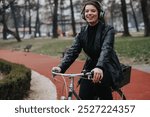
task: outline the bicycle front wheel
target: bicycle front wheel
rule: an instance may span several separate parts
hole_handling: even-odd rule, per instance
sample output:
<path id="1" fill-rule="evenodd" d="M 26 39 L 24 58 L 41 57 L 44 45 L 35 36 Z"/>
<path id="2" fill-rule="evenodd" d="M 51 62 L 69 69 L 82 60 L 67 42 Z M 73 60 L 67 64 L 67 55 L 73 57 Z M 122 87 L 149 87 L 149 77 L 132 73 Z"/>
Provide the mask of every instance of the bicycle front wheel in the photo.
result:
<path id="1" fill-rule="evenodd" d="M 126 98 L 124 94 L 121 89 L 117 89 L 119 90 L 115 90 L 112 92 L 113 98 L 113 100 L 126 100 Z"/>

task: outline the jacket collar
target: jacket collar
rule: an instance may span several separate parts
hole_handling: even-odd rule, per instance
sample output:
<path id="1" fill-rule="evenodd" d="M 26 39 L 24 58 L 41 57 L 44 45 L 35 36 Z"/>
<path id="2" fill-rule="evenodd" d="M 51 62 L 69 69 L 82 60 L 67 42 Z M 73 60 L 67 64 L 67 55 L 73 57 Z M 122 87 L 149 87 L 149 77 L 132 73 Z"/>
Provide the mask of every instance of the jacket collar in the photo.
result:
<path id="1" fill-rule="evenodd" d="M 96 40 L 100 38 L 102 36 L 102 32 L 104 27 L 104 24 L 101 22 L 99 22 L 96 34 L 95 39 L 96 37 Z M 86 39 L 88 34 L 88 29 L 89 25 L 88 24 L 85 28 L 84 35 L 85 40 Z"/>
<path id="2" fill-rule="evenodd" d="M 94 43 L 95 48 L 99 47 L 99 43 L 100 44 L 102 44 L 100 46 L 102 46 L 103 41 L 102 38 L 103 33 L 102 35 L 105 25 L 105 24 L 101 22 L 99 22 L 97 29 L 96 35 L 95 38 L 95 45 Z M 83 40 L 87 40 L 88 36 L 87 38 L 88 34 L 88 29 L 89 25 L 88 24 L 85 28 L 84 33 Z"/>

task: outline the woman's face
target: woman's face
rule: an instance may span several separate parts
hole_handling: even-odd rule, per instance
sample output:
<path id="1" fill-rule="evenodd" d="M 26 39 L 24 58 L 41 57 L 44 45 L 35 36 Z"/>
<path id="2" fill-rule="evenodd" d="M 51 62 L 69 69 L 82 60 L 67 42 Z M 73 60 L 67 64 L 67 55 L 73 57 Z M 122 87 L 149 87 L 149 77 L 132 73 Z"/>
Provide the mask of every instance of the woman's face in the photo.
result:
<path id="1" fill-rule="evenodd" d="M 91 5 L 86 5 L 85 8 L 85 13 L 84 11 L 85 19 L 89 24 L 89 25 L 93 26 L 97 24 L 98 22 L 99 17 L 98 19 L 99 15 L 98 17 L 98 11 L 95 6 Z"/>

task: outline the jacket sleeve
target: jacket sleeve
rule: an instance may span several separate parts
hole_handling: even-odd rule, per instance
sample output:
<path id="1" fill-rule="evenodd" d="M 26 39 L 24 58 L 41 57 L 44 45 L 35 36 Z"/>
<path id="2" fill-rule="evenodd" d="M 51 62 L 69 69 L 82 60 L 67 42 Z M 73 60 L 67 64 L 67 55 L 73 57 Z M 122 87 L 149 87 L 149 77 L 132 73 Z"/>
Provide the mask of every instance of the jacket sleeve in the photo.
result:
<path id="1" fill-rule="evenodd" d="M 58 66 L 61 68 L 61 72 L 64 73 L 70 66 L 75 60 L 79 55 L 81 51 L 82 47 L 81 48 L 80 37 L 80 33 L 78 34 L 77 35 L 74 40 L 72 45 L 67 51 L 65 54 L 65 55 L 62 61 Z"/>
<path id="2" fill-rule="evenodd" d="M 108 31 L 105 31 L 102 37 L 103 43 L 101 49 L 100 55 L 98 59 L 98 61 L 96 67 L 101 68 L 104 70 L 105 68 L 105 64 L 109 62 L 110 62 L 111 53 L 113 52 L 114 44 L 114 35 L 115 33 L 114 28 L 110 27 L 106 30 Z"/>

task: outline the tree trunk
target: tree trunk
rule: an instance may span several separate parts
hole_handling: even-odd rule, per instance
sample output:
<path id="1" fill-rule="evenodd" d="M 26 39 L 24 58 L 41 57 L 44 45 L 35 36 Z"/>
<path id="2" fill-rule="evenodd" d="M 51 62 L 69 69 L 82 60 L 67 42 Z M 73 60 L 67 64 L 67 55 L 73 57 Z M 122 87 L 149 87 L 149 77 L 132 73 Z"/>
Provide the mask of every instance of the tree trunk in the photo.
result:
<path id="1" fill-rule="evenodd" d="M 41 37 L 40 26 L 39 12 L 39 8 L 40 4 L 39 6 L 39 0 L 37 2 L 37 11 L 36 18 L 35 31 L 35 37 L 37 37 L 37 33 L 39 37 Z"/>
<path id="2" fill-rule="evenodd" d="M 15 12 L 14 2 L 12 2 L 11 1 L 10 6 L 12 13 L 12 15 L 14 20 L 15 28 L 16 32 L 15 35 L 14 35 L 18 42 L 22 41 L 21 40 L 19 34 L 18 27 L 18 23 Z"/>
<path id="3" fill-rule="evenodd" d="M 50 16 L 53 16 L 54 10 L 54 9 L 53 5 L 52 0 L 48 0 L 50 9 Z M 48 36 L 51 36 L 51 32 L 48 32 Z"/>
<path id="4" fill-rule="evenodd" d="M 150 36 L 150 20 L 148 10 L 148 4 L 147 0 L 140 0 L 141 4 L 142 11 L 143 15 L 143 18 L 145 27 L 144 36 Z"/>
<path id="5" fill-rule="evenodd" d="M 135 20 L 135 26 L 138 33 L 139 31 L 138 24 L 136 16 L 132 3 L 132 1 L 130 0 L 130 5 L 132 10 L 133 16 L 134 22 Z"/>
<path id="6" fill-rule="evenodd" d="M 25 0 L 24 3 L 25 7 L 24 5 L 24 9 L 23 20 L 23 27 L 24 25 L 23 33 L 23 37 L 22 38 L 26 37 L 25 36 L 25 34 L 26 30 L 25 32 L 26 24 L 26 17 L 27 5 L 27 0 Z"/>
<path id="7" fill-rule="evenodd" d="M 58 6 L 58 0 L 54 0 L 54 6 L 53 19 L 53 38 L 57 38 L 58 36 L 58 31 L 57 33 L 58 27 L 58 20 L 57 16 Z"/>
<path id="8" fill-rule="evenodd" d="M 128 26 L 127 12 L 126 9 L 126 4 L 125 0 L 121 0 L 121 9 L 122 13 L 123 23 L 124 29 L 123 36 L 130 36 Z"/>
<path id="9" fill-rule="evenodd" d="M 6 14 L 5 10 L 4 5 L 5 7 L 5 3 L 3 3 L 3 7 L 2 10 L 3 8 L 2 17 L 3 30 L 2 33 L 3 31 L 3 39 L 6 40 L 7 38 L 7 28 L 8 30 L 6 22 L 6 17 L 5 12 Z"/>
<path id="10" fill-rule="evenodd" d="M 28 6 L 29 4 L 28 8 L 29 16 L 29 21 L 28 25 L 29 29 L 29 34 L 31 35 L 32 34 L 31 23 L 31 14 L 30 7 L 31 9 L 31 4 L 30 0 L 28 0 Z"/>
<path id="11" fill-rule="evenodd" d="M 72 26 L 73 36 L 77 35 L 76 34 L 75 22 L 74 13 L 72 0 L 70 0 L 71 13 Z"/>
<path id="12" fill-rule="evenodd" d="M 61 0 L 60 5 L 60 11 L 61 15 L 60 13 L 61 21 L 61 28 L 63 36 L 65 36 L 66 30 L 65 26 L 65 22 L 64 9 L 64 0 Z"/>

